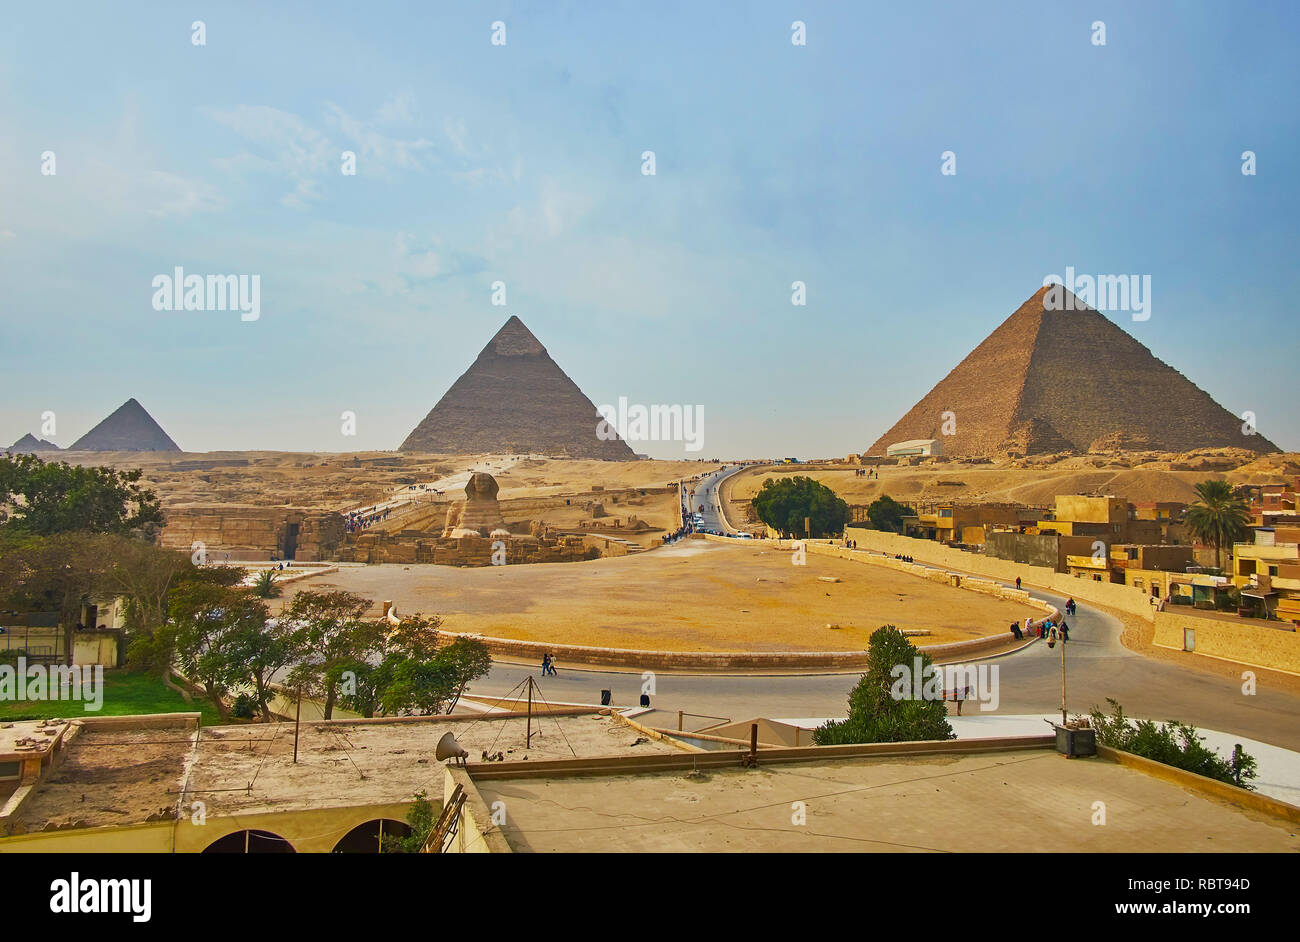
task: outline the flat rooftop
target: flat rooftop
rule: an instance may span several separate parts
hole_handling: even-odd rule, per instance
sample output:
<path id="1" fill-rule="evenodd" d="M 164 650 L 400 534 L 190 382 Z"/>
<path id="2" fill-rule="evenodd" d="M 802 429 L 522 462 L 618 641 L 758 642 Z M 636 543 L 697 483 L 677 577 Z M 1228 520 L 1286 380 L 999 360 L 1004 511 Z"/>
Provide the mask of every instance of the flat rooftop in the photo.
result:
<path id="1" fill-rule="evenodd" d="M 434 752 L 441 736 L 450 731 L 476 762 L 499 751 L 507 761 L 585 758 L 662 753 L 683 754 L 676 746 L 646 736 L 606 713 L 587 711 L 568 715 L 534 714 L 532 746 L 526 744 L 527 718 L 510 714 L 303 723 L 294 764 L 294 723 L 254 724 L 221 727 L 117 725 L 101 728 L 87 722 L 67 744 L 61 761 L 44 775 L 10 820 L 11 833 L 140 823 L 173 817 L 179 801 L 204 801 L 208 816 L 399 803 L 423 789 L 436 804 L 442 798 L 444 771 Z"/>
<path id="2" fill-rule="evenodd" d="M 611 775 L 534 776 L 475 780 L 486 804 L 504 800 L 509 816 L 503 834 L 516 852 L 806 852 L 853 851 L 933 852 L 1300 851 L 1300 833 L 1285 819 L 1218 800 L 1104 759 L 1068 759 L 1048 749 L 997 752 L 834 759 L 762 764 L 749 771 L 738 766 Z M 806 805 L 806 824 L 792 824 L 796 801 Z M 1093 824 L 1096 801 L 1105 803 L 1105 824 Z"/>

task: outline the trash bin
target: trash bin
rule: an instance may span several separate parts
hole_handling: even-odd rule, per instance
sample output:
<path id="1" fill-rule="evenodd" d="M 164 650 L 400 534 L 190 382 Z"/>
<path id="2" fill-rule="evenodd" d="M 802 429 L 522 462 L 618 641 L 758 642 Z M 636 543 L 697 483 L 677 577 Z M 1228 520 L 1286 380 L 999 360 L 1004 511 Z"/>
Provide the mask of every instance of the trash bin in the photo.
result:
<path id="1" fill-rule="evenodd" d="M 641 694 L 640 699 L 640 706 L 644 708 L 650 707 L 650 698 L 648 694 Z"/>
<path id="2" fill-rule="evenodd" d="M 610 689 L 602 689 L 601 694 L 601 706 L 609 706 L 611 703 L 612 695 Z"/>

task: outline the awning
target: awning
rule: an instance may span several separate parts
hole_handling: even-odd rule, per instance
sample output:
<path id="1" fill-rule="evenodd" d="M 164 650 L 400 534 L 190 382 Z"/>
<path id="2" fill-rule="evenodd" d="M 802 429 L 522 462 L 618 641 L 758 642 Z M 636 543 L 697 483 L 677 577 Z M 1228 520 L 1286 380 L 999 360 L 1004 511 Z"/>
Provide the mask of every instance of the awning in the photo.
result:
<path id="1" fill-rule="evenodd" d="M 1250 597 L 1262 600 L 1269 596 L 1277 595 L 1277 591 L 1269 589 L 1270 590 L 1253 589 L 1247 590 L 1243 589 L 1240 594 L 1244 597 Z"/>

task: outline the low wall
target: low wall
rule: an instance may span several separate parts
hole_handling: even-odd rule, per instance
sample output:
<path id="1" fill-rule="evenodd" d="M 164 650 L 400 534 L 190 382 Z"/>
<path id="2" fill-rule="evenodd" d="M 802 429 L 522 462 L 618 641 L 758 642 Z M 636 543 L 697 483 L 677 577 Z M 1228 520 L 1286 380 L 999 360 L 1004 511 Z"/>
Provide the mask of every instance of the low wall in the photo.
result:
<path id="1" fill-rule="evenodd" d="M 539 661 L 548 652 L 559 662 L 624 667 L 640 670 L 695 670 L 704 671 L 759 670 L 848 671 L 866 668 L 867 651 L 679 652 L 571 645 L 542 641 L 532 641 L 487 637 L 470 633 L 440 632 L 453 638 L 468 637 L 482 641 L 493 655 Z M 1044 611 L 1044 618 L 1030 620 L 1034 626 L 1049 618 L 1059 620 L 1060 612 L 1050 604 L 1031 597 L 1028 591 L 1006 587 L 990 580 L 956 574 L 829 544 L 805 542 L 806 551 L 814 555 L 832 556 L 867 564 L 885 566 L 914 576 L 1016 602 Z M 1006 631 L 981 638 L 920 646 L 937 663 L 946 663 L 1006 652 L 1020 644 Z M 696 538 L 735 545 L 738 539 L 695 533 Z M 779 541 L 782 547 L 791 547 L 794 541 Z"/>
<path id="2" fill-rule="evenodd" d="M 1250 618 L 1232 619 L 1193 614 L 1180 606 L 1155 614 L 1153 643 L 1158 646 L 1184 651 L 1184 628 L 1194 629 L 1194 653 L 1252 666 L 1300 675 L 1300 632 L 1270 626 L 1279 624 Z"/>
<path id="3" fill-rule="evenodd" d="M 1046 567 L 1028 565 L 966 552 L 933 541 L 901 536 L 897 534 L 851 526 L 847 531 L 849 539 L 856 540 L 862 548 L 884 553 L 907 555 L 936 564 L 1011 582 L 1017 578 L 1055 593 L 1106 606 L 1153 621 L 1155 612 L 1149 596 L 1143 591 L 1129 586 L 1070 576 Z"/>

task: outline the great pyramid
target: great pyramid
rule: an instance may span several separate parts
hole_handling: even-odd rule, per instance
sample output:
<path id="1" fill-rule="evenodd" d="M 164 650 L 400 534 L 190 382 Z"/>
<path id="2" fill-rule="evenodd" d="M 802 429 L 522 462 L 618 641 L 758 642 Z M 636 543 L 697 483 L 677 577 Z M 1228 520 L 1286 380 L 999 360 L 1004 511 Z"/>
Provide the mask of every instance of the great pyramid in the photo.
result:
<path id="1" fill-rule="evenodd" d="M 1210 447 L 1238 447 L 1261 453 L 1278 452 L 1277 446 L 1259 434 L 1242 434 L 1243 420 L 1224 409 L 1206 393 L 1102 314 L 1075 298 L 1071 310 L 1046 310 L 1044 303 L 1047 287 L 1039 290 L 997 328 L 868 450 L 868 455 L 884 455 L 888 445 L 905 440 L 939 439 L 943 455 L 991 457 L 1109 449 L 1139 442 L 1143 450 L 1181 452 Z M 955 434 L 943 435 L 946 411 L 955 414 Z"/>
<path id="2" fill-rule="evenodd" d="M 173 441 L 135 398 L 131 398 L 70 446 L 68 450 L 107 451 L 182 451 Z"/>
<path id="3" fill-rule="evenodd" d="M 571 457 L 628 460 L 636 458 L 629 445 L 618 437 L 603 440 L 596 434 L 601 418 L 594 405 L 551 358 L 546 350 L 516 315 L 511 317 L 400 446 L 400 450 L 454 454 L 497 453 L 563 455 Z"/>
<path id="4" fill-rule="evenodd" d="M 56 444 L 36 437 L 32 433 L 27 433 L 5 450 L 13 454 L 55 451 L 61 450 Z"/>

